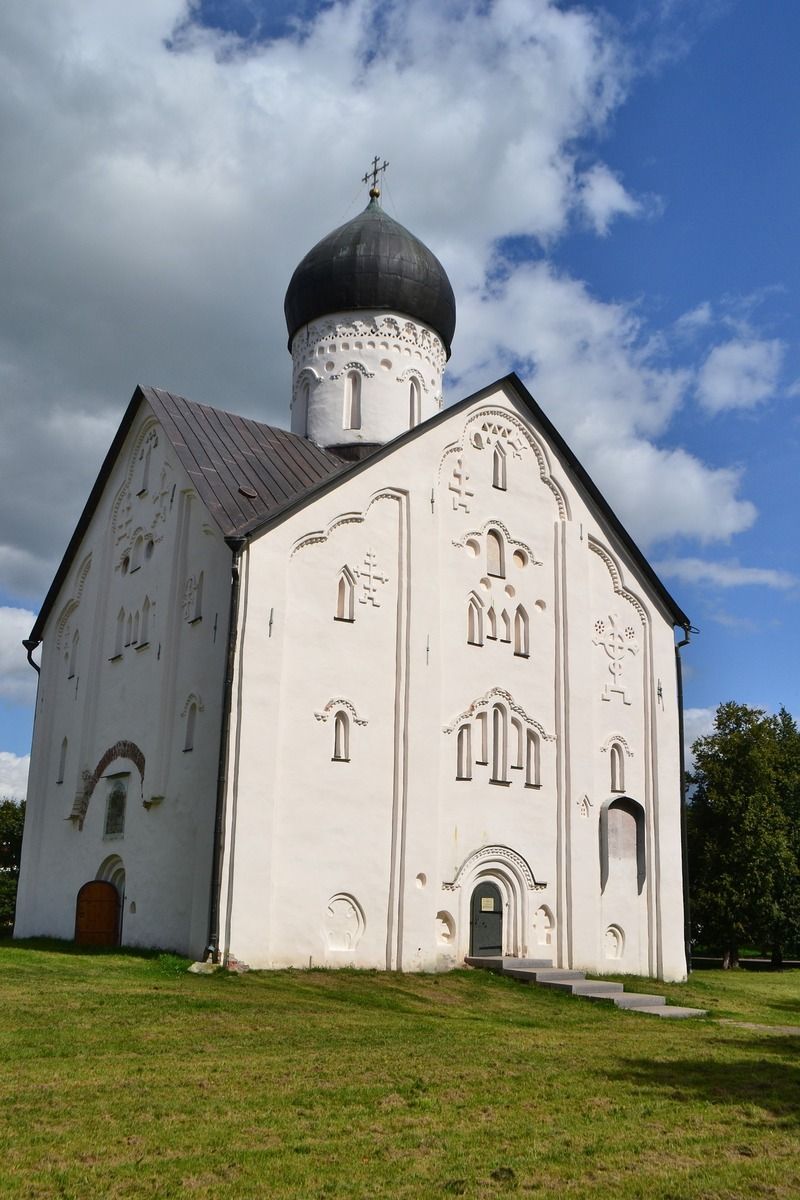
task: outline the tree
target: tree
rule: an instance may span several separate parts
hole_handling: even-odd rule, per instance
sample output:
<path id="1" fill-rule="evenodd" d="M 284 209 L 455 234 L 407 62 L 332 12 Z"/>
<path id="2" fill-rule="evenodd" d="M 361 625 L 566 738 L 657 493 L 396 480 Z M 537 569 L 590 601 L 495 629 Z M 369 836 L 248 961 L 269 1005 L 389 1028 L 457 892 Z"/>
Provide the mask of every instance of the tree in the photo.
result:
<path id="1" fill-rule="evenodd" d="M 25 810 L 25 801 L 19 802 L 5 796 L 0 802 L 0 932 L 13 926 L 21 852 Z"/>
<path id="2" fill-rule="evenodd" d="M 800 733 L 785 709 L 777 718 L 744 705 L 729 702 L 718 706 L 713 733 L 694 742 L 695 769 L 687 778 L 694 789 L 687 811 L 691 901 L 694 933 L 705 945 L 721 948 L 724 967 L 737 965 L 739 948 L 747 943 L 770 947 L 774 962 L 781 962 L 782 947 L 800 934 L 800 862 L 797 814 L 800 803 Z"/>

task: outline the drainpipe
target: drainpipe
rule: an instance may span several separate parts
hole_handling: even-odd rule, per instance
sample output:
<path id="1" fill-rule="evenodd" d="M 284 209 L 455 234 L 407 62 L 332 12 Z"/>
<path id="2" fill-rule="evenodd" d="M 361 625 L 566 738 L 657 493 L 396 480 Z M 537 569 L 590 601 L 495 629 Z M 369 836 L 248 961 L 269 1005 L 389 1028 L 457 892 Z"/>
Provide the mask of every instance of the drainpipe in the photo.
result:
<path id="1" fill-rule="evenodd" d="M 226 667 L 223 695 L 221 733 L 218 772 L 210 899 L 208 941 L 204 957 L 206 961 L 219 962 L 219 922 L 225 828 L 225 801 L 227 790 L 230 724 L 232 701 L 240 588 L 240 563 L 241 553 L 246 543 L 245 538 L 227 538 L 226 542 L 232 550 L 231 590 Z"/>
<path id="2" fill-rule="evenodd" d="M 23 639 L 22 644 L 25 649 L 26 649 L 28 662 L 39 675 L 40 672 L 40 666 L 32 659 L 32 654 L 38 647 L 41 643 L 39 640 Z"/>
<path id="3" fill-rule="evenodd" d="M 677 691 L 679 726 L 680 792 L 680 810 L 684 923 L 684 946 L 687 973 L 691 974 L 691 925 L 688 860 L 687 813 L 684 731 L 684 711 L 681 648 L 689 644 L 691 635 L 700 632 L 687 622 L 683 627 L 685 637 L 675 645 Z"/>

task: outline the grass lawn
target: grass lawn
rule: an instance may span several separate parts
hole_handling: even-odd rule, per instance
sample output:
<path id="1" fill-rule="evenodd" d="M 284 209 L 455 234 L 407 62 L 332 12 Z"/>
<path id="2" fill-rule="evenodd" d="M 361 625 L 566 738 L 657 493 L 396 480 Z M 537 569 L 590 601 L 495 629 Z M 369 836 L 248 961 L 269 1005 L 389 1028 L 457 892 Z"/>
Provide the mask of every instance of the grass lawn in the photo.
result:
<path id="1" fill-rule="evenodd" d="M 324 970 L 193 977 L 174 956 L 76 952 L 56 944 L 5 944 L 0 948 L 0 1196 L 88 1198 L 93 1197 L 491 1197 L 507 1195 L 643 1198 L 799 1197 L 800 1193 L 800 1037 L 705 1021 L 673 1022 L 623 1012 L 479 972 L 424 977 Z M 671 997 L 726 1018 L 775 1025 L 800 1025 L 800 973 L 702 972 L 684 986 L 666 986 Z"/>

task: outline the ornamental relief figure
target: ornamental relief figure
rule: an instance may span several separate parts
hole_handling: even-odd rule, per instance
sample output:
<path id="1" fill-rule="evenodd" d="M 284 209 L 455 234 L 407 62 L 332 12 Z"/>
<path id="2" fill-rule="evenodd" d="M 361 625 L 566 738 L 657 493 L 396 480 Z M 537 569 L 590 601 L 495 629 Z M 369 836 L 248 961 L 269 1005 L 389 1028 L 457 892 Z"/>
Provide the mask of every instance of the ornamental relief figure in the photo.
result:
<path id="1" fill-rule="evenodd" d="M 603 651 L 608 661 L 607 668 L 612 679 L 605 681 L 602 697 L 603 701 L 610 701 L 614 695 L 619 695 L 625 705 L 630 705 L 631 701 L 627 693 L 623 676 L 629 655 L 634 657 L 639 651 L 634 624 L 623 620 L 619 613 L 614 612 L 603 618 L 599 618 L 595 621 L 593 643 Z"/>

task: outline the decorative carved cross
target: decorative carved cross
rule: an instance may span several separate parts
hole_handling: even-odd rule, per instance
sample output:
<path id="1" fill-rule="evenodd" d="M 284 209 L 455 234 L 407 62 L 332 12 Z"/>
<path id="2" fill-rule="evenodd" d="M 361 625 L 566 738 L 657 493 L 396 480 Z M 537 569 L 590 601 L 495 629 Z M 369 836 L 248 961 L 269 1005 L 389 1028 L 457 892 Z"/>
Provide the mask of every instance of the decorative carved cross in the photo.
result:
<path id="1" fill-rule="evenodd" d="M 620 681 L 627 653 L 635 655 L 639 649 L 634 643 L 635 633 L 633 626 L 620 627 L 620 618 L 618 613 L 611 613 L 606 621 L 599 619 L 595 622 L 595 631 L 594 644 L 600 646 L 610 660 L 608 668 L 614 682 L 605 686 L 603 699 L 609 700 L 611 692 L 621 694 L 625 704 L 629 704 L 625 690 Z"/>
<path id="2" fill-rule="evenodd" d="M 468 488 L 467 484 L 470 477 L 469 473 L 463 463 L 463 459 L 459 457 L 453 472 L 453 480 L 449 485 L 449 490 L 454 493 L 453 498 L 453 507 L 455 511 L 462 507 L 466 513 L 470 511 L 469 504 L 470 498 L 474 497 L 474 491 Z"/>
<path id="3" fill-rule="evenodd" d="M 362 586 L 362 594 L 358 597 L 361 604 L 371 603 L 375 607 L 380 607 L 380 603 L 377 597 L 380 584 L 388 583 L 388 578 L 377 569 L 377 556 L 371 548 L 366 551 L 364 565 L 356 573 L 360 578 Z"/>
<path id="4" fill-rule="evenodd" d="M 389 164 L 385 159 L 381 166 L 379 166 L 379 159 L 376 155 L 373 160 L 372 167 L 364 176 L 362 182 L 366 183 L 370 182 L 370 176 L 372 177 L 371 192 L 377 192 L 377 182 L 379 174 L 387 169 Z"/>

